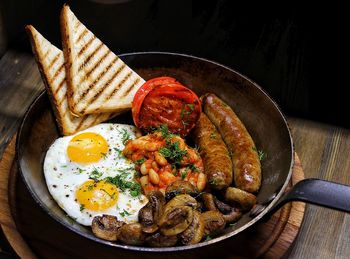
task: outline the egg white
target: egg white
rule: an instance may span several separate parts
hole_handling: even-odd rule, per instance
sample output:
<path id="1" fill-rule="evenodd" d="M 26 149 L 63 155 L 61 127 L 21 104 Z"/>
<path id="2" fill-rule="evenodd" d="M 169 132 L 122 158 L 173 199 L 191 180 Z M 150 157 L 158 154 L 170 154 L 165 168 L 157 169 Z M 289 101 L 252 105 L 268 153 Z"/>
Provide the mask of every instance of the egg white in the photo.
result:
<path id="1" fill-rule="evenodd" d="M 84 182 L 88 181 L 92 171 L 96 170 L 102 174 L 98 180 L 108 177 L 113 177 L 124 172 L 128 173 L 126 180 L 132 180 L 136 172 L 134 169 L 134 164 L 120 153 L 124 149 L 123 136 L 128 135 L 130 139 L 135 139 L 136 127 L 130 125 L 103 123 L 79 132 L 74 135 L 63 137 L 56 140 L 51 146 L 47 152 L 44 162 L 44 173 L 48 189 L 53 198 L 64 211 L 72 218 L 82 225 L 91 225 L 94 216 L 105 214 L 117 216 L 119 220 L 122 220 L 128 223 L 137 221 L 138 217 L 138 212 L 147 202 L 147 198 L 143 195 L 133 198 L 127 190 L 123 192 L 118 187 L 119 193 L 117 204 L 103 211 L 93 211 L 81 207 L 75 196 L 76 191 Z M 67 148 L 70 141 L 73 137 L 84 132 L 92 132 L 97 133 L 104 137 L 109 146 L 109 150 L 105 157 L 96 163 L 86 164 L 80 164 L 70 161 L 67 152 Z"/>

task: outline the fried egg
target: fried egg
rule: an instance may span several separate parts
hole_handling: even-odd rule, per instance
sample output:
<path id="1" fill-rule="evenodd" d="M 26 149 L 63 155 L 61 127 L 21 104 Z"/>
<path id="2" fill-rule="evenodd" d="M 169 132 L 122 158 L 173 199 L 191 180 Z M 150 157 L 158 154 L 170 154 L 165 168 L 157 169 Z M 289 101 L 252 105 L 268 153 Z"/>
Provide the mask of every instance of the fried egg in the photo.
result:
<path id="1" fill-rule="evenodd" d="M 127 140 L 131 139 L 135 139 L 136 127 L 129 125 L 105 123 L 91 127 L 72 136 L 68 136 L 57 139 L 50 147 L 46 154 L 44 162 L 44 173 L 48 189 L 53 198 L 66 213 L 80 224 L 89 226 L 95 216 L 105 214 L 117 216 L 118 219 L 129 223 L 137 221 L 139 211 L 148 201 L 146 197 L 140 193 L 140 186 L 134 179 L 136 172 L 133 163 L 122 155 L 122 151 Z"/>

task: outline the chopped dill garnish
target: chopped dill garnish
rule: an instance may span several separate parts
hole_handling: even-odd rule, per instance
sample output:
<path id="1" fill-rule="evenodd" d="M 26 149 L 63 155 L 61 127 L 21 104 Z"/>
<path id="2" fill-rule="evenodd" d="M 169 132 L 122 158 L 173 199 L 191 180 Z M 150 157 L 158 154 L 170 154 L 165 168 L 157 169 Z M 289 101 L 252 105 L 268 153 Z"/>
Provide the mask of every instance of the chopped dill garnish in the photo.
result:
<path id="1" fill-rule="evenodd" d="M 262 161 L 266 159 L 267 155 L 263 150 L 259 150 L 258 152 L 259 160 Z"/>
<path id="2" fill-rule="evenodd" d="M 114 177 L 108 177 L 104 179 L 105 181 L 115 185 L 120 188 L 124 193 L 127 189 L 132 197 L 136 197 L 140 196 L 141 192 L 141 186 L 138 182 L 129 180 L 126 179 L 128 175 L 126 172 L 122 172 L 121 174 Z"/>
<path id="3" fill-rule="evenodd" d="M 190 170 L 194 172 L 200 172 L 199 168 L 193 164 L 192 163 L 189 167 Z"/>
<path id="4" fill-rule="evenodd" d="M 174 166 L 177 167 L 179 167 L 181 162 L 183 158 L 187 153 L 187 151 L 180 148 L 180 143 L 179 141 L 173 142 L 169 140 L 166 140 L 166 146 L 160 149 L 159 152 L 162 155 L 172 161 Z"/>
<path id="5" fill-rule="evenodd" d="M 142 159 L 139 159 L 133 162 L 137 165 L 141 165 L 147 160 L 144 158 L 140 158 Z"/>
<path id="6" fill-rule="evenodd" d="M 262 161 L 266 159 L 267 155 L 263 150 L 257 150 L 257 148 L 255 147 L 251 148 L 256 152 L 257 152 L 258 156 L 260 161 Z"/>
<path id="7" fill-rule="evenodd" d="M 131 141 L 131 137 L 130 135 L 126 129 L 122 129 L 122 132 L 120 132 L 122 135 L 122 143 L 125 145 L 130 139 Z"/>
<path id="8" fill-rule="evenodd" d="M 122 210 L 124 211 L 119 213 L 121 217 L 123 217 L 131 215 L 129 212 L 124 209 Z"/>
<path id="9" fill-rule="evenodd" d="M 103 174 L 103 173 L 99 171 L 95 168 L 94 169 L 90 174 L 89 178 L 95 181 L 99 180 L 97 179 L 100 178 Z"/>

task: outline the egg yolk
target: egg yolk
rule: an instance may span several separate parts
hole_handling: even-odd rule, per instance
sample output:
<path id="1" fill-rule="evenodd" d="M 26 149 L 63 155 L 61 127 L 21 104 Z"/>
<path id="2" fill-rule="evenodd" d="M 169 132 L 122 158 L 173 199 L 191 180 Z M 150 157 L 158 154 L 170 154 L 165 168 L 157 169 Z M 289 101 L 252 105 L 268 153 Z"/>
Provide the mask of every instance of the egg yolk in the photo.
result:
<path id="1" fill-rule="evenodd" d="M 107 182 L 103 181 L 96 182 L 92 180 L 89 180 L 85 182 L 77 189 L 76 194 L 77 201 L 81 204 L 82 208 L 85 208 L 94 211 L 102 211 L 111 207 L 117 203 L 119 193 L 116 186 Z"/>
<path id="2" fill-rule="evenodd" d="M 70 160 L 79 163 L 92 163 L 97 162 L 107 154 L 109 147 L 107 141 L 100 135 L 96 133 L 89 132 L 85 132 L 73 137 L 69 143 L 67 150 L 67 153 Z"/>

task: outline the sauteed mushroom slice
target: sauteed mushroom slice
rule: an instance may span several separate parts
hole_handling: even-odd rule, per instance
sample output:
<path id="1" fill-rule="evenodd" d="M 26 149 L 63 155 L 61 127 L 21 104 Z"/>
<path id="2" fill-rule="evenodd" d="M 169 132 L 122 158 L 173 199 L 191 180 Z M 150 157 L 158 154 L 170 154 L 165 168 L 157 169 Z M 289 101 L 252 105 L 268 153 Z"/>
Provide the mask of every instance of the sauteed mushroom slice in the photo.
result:
<path id="1" fill-rule="evenodd" d="M 158 230 L 158 227 L 154 219 L 152 205 L 149 201 L 144 207 L 140 210 L 138 215 L 139 221 L 142 227 L 142 231 L 146 233 L 153 233 Z"/>
<path id="2" fill-rule="evenodd" d="M 96 216 L 93 218 L 92 225 L 92 230 L 95 235 L 100 238 L 103 239 L 111 241 L 116 241 L 118 238 L 120 231 L 121 227 L 126 224 L 126 223 L 122 221 L 118 221 L 117 217 L 109 215 L 105 215 L 100 216 Z"/>
<path id="3" fill-rule="evenodd" d="M 226 223 L 232 223 L 238 221 L 242 215 L 241 211 L 239 209 L 232 207 L 227 204 L 223 202 L 222 202 L 216 198 L 214 198 L 214 202 L 219 211 L 223 214 L 224 220 L 225 218 Z"/>
<path id="4" fill-rule="evenodd" d="M 161 218 L 159 222 L 160 232 L 164 235 L 169 236 L 176 235 L 182 232 L 187 229 L 190 224 L 192 223 L 194 210 L 191 207 L 187 206 L 172 206 L 172 207 L 165 209 L 164 213 Z"/>
<path id="5" fill-rule="evenodd" d="M 194 209 L 195 209 L 198 207 L 198 203 L 194 198 L 187 194 L 181 194 L 179 195 L 178 195 L 169 201 L 164 208 L 164 210 L 168 210 L 166 209 L 176 206 L 188 206 Z"/>
<path id="6" fill-rule="evenodd" d="M 146 238 L 146 243 L 152 247 L 167 247 L 176 245 L 178 238 L 176 235 L 172 236 L 167 236 L 162 234 L 158 232 L 157 232 Z"/>
<path id="7" fill-rule="evenodd" d="M 232 223 L 237 221 L 242 215 L 241 211 L 239 209 L 232 207 L 229 205 L 217 199 L 216 197 L 209 193 L 206 193 L 202 195 L 202 197 L 203 201 L 206 208 L 210 211 L 217 211 L 221 212 L 224 219 L 225 219 L 226 223 Z"/>
<path id="8" fill-rule="evenodd" d="M 208 211 L 201 214 L 201 219 L 203 220 L 204 224 L 204 234 L 207 235 L 215 235 L 219 233 L 224 229 L 226 222 L 222 214 L 218 211 Z"/>
<path id="9" fill-rule="evenodd" d="M 233 205 L 239 205 L 240 207 L 243 211 L 247 211 L 251 209 L 256 203 L 256 196 L 252 194 L 237 188 L 233 187 L 229 187 L 226 189 L 225 196 L 225 200 L 229 203 Z"/>
<path id="10" fill-rule="evenodd" d="M 152 191 L 149 196 L 149 202 L 151 203 L 153 212 L 153 216 L 156 223 L 158 221 L 160 217 L 163 212 L 163 209 L 166 203 L 165 198 L 162 192 L 158 191 Z"/>
<path id="11" fill-rule="evenodd" d="M 168 185 L 165 192 L 165 196 L 167 200 L 169 200 L 180 194 L 188 194 L 194 197 L 198 195 L 198 190 L 194 185 L 187 181 L 179 180 L 176 181 Z"/>
<path id="12" fill-rule="evenodd" d="M 141 245 L 144 243 L 146 236 L 142 231 L 142 229 L 141 224 L 137 223 L 133 223 L 129 224 L 126 224 L 121 227 L 119 235 L 119 240 L 124 243 L 130 245 Z"/>
<path id="13" fill-rule="evenodd" d="M 183 232 L 180 235 L 181 244 L 186 245 L 199 243 L 202 239 L 204 235 L 204 223 L 201 217 L 201 213 L 197 211 L 193 211 L 193 220 L 189 227 Z"/>
<path id="14" fill-rule="evenodd" d="M 149 201 L 139 212 L 139 221 L 142 227 L 143 232 L 148 233 L 153 233 L 158 230 L 158 226 L 157 224 L 161 215 L 163 212 L 163 208 L 165 204 L 165 199 L 163 194 L 159 191 L 152 191 L 149 195 L 148 197 Z"/>

